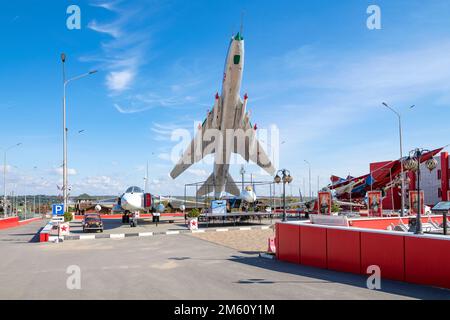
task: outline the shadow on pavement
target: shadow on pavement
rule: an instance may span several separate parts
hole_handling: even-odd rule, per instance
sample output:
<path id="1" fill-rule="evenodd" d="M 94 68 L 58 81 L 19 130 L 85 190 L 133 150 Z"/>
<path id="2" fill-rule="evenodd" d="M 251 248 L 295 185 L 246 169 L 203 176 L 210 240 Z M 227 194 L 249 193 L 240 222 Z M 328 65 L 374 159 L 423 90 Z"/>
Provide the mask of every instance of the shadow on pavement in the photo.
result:
<path id="1" fill-rule="evenodd" d="M 40 242 L 39 234 L 40 232 L 43 228 L 43 227 L 39 229 L 38 232 L 37 232 L 34 234 L 27 234 L 29 235 L 33 235 L 33 237 L 27 242 L 31 243 L 35 243 Z"/>
<path id="2" fill-rule="evenodd" d="M 253 256 L 249 257 L 241 256 L 231 256 L 230 261 L 279 272 L 310 278 L 311 279 L 303 279 L 288 281 L 278 281 L 270 279 L 241 279 L 236 283 L 245 284 L 258 284 L 281 283 L 339 283 L 367 289 L 366 282 L 367 278 L 361 275 L 359 275 L 316 268 L 288 263 L 275 260 L 271 260 Z M 377 291 L 393 294 L 419 299 L 437 299 L 450 300 L 450 290 L 433 287 L 424 286 L 406 283 L 392 280 L 381 279 L 381 289 Z M 339 299 L 339 297 L 334 298 Z"/>

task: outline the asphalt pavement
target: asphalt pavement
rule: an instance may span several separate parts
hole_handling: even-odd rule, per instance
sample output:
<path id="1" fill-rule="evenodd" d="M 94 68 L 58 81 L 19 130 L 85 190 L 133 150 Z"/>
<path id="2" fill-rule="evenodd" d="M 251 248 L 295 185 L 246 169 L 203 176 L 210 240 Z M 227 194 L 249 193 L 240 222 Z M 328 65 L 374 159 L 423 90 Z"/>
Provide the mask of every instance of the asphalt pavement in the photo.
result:
<path id="1" fill-rule="evenodd" d="M 450 291 L 441 289 L 383 280 L 381 290 L 370 290 L 366 288 L 366 277 L 313 268 L 260 258 L 254 253 L 244 252 L 200 239 L 188 234 L 171 235 L 143 238 L 101 239 L 94 241 L 67 241 L 58 244 L 32 242 L 33 235 L 45 222 L 39 221 L 22 227 L 0 231 L 0 299 L 222 299 L 397 299 L 450 299 Z M 74 278 L 73 270 L 79 270 L 80 289 L 68 289 Z"/>

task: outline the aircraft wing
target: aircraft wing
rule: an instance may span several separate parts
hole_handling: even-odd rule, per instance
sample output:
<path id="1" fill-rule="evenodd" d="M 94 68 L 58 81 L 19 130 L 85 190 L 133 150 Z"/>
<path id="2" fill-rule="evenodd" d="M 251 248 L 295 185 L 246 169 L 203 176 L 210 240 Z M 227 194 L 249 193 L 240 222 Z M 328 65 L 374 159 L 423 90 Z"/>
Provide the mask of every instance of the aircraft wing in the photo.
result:
<path id="1" fill-rule="evenodd" d="M 184 203 L 194 204 L 197 205 L 202 206 L 206 203 L 205 202 L 201 202 L 189 200 L 186 200 L 179 198 L 172 197 L 156 196 L 160 199 L 156 201 L 167 201 L 170 203 L 174 202 L 179 203 L 177 202 Z"/>
<path id="2" fill-rule="evenodd" d="M 269 158 L 265 151 L 257 139 L 256 134 L 256 130 L 252 128 L 250 122 L 248 121 L 243 124 L 243 128 L 245 132 L 249 132 L 246 130 L 251 130 L 251 134 L 248 139 L 245 139 L 245 149 L 239 148 L 236 144 L 234 152 L 240 154 L 246 161 L 250 160 L 255 163 L 260 167 L 264 169 L 268 174 L 273 175 L 275 174 L 275 168 Z"/>
<path id="3" fill-rule="evenodd" d="M 214 152 L 214 139 L 203 139 L 205 134 L 206 130 L 211 129 L 213 116 L 211 111 L 207 116 L 201 127 L 197 132 L 194 138 L 189 145 L 178 162 L 172 170 L 170 176 L 175 179 L 193 164 L 199 161 L 206 155 Z"/>
<path id="4" fill-rule="evenodd" d="M 107 208 L 113 208 L 117 203 L 117 197 L 113 198 L 99 200 L 95 203 L 99 205 L 102 207 Z"/>
<path id="5" fill-rule="evenodd" d="M 351 202 L 342 201 L 338 200 L 332 200 L 336 203 L 340 205 L 345 205 L 350 206 L 350 205 L 354 207 L 365 207 L 365 205 L 357 203 Z"/>

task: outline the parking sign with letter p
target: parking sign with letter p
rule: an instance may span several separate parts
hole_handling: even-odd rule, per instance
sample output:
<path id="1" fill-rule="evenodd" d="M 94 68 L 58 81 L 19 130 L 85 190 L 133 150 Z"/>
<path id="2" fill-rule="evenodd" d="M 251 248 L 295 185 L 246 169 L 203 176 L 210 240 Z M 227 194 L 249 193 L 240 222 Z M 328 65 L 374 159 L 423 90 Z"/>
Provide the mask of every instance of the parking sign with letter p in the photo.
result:
<path id="1" fill-rule="evenodd" d="M 53 204 L 52 207 L 52 215 L 54 215 L 59 216 L 64 215 L 64 205 L 62 204 Z"/>

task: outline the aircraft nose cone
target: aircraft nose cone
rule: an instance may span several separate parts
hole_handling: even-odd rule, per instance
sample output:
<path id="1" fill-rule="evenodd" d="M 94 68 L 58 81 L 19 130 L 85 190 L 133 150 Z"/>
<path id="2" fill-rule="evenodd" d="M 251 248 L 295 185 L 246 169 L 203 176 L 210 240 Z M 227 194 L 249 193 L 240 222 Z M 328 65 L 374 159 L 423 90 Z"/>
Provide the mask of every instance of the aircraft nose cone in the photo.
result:
<path id="1" fill-rule="evenodd" d="M 141 207 L 141 203 L 139 195 L 135 194 L 125 194 L 122 198 L 122 207 L 126 209 L 127 210 L 133 210 L 140 209 Z"/>
<path id="2" fill-rule="evenodd" d="M 239 32 L 235 35 L 234 40 L 241 41 L 243 40 L 243 38 L 241 34 L 239 33 L 241 32 Z"/>

